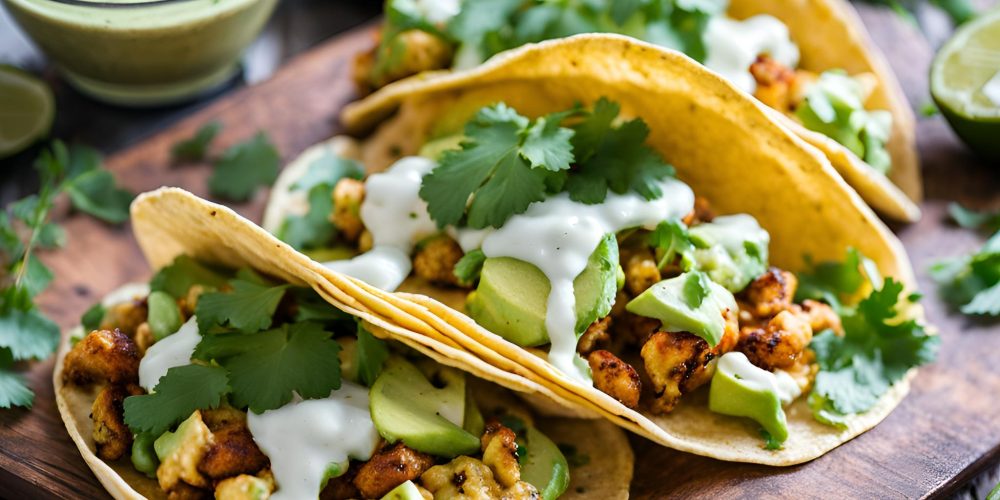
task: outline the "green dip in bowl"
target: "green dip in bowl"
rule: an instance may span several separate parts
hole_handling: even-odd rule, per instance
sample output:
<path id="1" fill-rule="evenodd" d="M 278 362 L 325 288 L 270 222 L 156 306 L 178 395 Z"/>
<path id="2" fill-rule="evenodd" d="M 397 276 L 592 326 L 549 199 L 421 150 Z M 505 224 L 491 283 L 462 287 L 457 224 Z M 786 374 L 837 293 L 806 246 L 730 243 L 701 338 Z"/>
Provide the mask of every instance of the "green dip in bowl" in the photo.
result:
<path id="1" fill-rule="evenodd" d="M 258 34 L 276 5 L 278 0 L 2 0 L 16 21 L 59 68 L 73 85 L 85 93 L 111 103 L 134 106 L 148 106 L 175 103 L 197 96 L 226 82 L 238 69 L 239 59 L 244 49 Z"/>

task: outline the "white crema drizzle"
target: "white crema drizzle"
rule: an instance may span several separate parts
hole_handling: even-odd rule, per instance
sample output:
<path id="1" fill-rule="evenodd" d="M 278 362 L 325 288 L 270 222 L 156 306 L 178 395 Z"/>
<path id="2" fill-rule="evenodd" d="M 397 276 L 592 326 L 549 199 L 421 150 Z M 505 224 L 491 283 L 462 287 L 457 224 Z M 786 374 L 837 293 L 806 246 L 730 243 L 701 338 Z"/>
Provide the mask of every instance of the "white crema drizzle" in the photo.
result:
<path id="1" fill-rule="evenodd" d="M 181 326 L 177 332 L 156 342 L 148 348 L 139 365 L 139 384 L 150 393 L 167 371 L 171 368 L 188 365 L 196 347 L 201 339 L 197 323 L 196 317 L 192 316 L 188 321 Z"/>
<path id="2" fill-rule="evenodd" d="M 766 54 L 776 61 L 790 68 L 796 67 L 799 59 L 799 49 L 791 40 L 787 26 L 777 19 L 768 15 L 759 15 L 743 20 L 735 20 L 722 16 L 714 17 L 709 20 L 704 36 L 707 56 L 704 65 L 719 74 L 746 92 L 753 93 L 756 88 L 756 82 L 748 70 L 759 55 Z"/>
<path id="3" fill-rule="evenodd" d="M 591 205 L 573 201 L 564 193 L 530 205 L 526 212 L 513 216 L 500 228 L 486 236 L 481 248 L 487 257 L 511 257 L 533 264 L 542 271 L 550 281 L 551 289 L 547 302 L 545 326 L 551 343 L 548 358 L 554 366 L 572 378 L 589 384 L 589 377 L 581 365 L 583 361 L 576 354 L 576 319 L 573 281 L 586 267 L 590 256 L 606 234 L 634 227 L 654 228 L 657 224 L 665 220 L 682 218 L 692 210 L 694 205 L 694 194 L 687 185 L 677 179 L 665 179 L 657 182 L 664 194 L 655 200 L 647 200 L 637 193 L 618 194 L 610 193 L 603 203 Z"/>
<path id="4" fill-rule="evenodd" d="M 318 498 L 326 471 L 332 466 L 338 467 L 341 473 L 347 470 L 349 459 L 366 461 L 370 459 L 379 441 L 379 435 L 370 416 L 368 389 L 344 380 L 340 389 L 333 391 L 328 398 L 294 401 L 282 407 L 259 414 L 247 412 L 247 424 L 254 440 L 269 459 L 277 488 L 271 496 L 271 500 Z"/>

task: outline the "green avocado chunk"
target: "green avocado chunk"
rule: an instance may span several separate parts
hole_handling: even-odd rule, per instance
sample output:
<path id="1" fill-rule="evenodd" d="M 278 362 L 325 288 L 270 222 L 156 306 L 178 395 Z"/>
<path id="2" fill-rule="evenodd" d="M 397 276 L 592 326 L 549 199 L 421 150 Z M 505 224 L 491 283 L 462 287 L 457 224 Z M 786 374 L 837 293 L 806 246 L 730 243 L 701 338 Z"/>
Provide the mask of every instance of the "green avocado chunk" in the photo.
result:
<path id="1" fill-rule="evenodd" d="M 695 268 L 707 273 L 712 280 L 734 293 L 743 289 L 754 279 L 767 270 L 769 235 L 752 216 L 745 214 L 737 214 L 717 217 L 710 223 L 700 224 L 689 229 L 690 238 L 696 247 L 694 252 Z"/>
<path id="2" fill-rule="evenodd" d="M 556 444 L 535 427 L 526 426 L 526 440 L 527 454 L 521 468 L 521 479 L 535 486 L 543 500 L 553 500 L 559 497 L 567 488 L 570 482 L 569 467 L 566 459 Z"/>
<path id="3" fill-rule="evenodd" d="M 625 308 L 630 312 L 642 316 L 658 319 L 663 322 L 663 329 L 669 332 L 683 331 L 692 333 L 704 339 L 711 347 L 717 345 L 725 331 L 725 314 L 727 310 L 735 311 L 737 306 L 733 295 L 720 285 L 709 279 L 705 274 L 698 271 L 692 271 L 657 283 L 629 302 Z"/>
<path id="4" fill-rule="evenodd" d="M 433 455 L 448 458 L 477 452 L 480 448 L 480 438 L 463 429 L 466 392 L 463 373 L 442 367 L 438 376 L 432 376 L 431 380 L 443 384 L 443 388 L 436 388 L 416 366 L 400 358 L 390 358 L 370 390 L 370 409 L 373 421 L 381 436 L 391 443 L 401 441 L 413 449 Z"/>
<path id="5" fill-rule="evenodd" d="M 200 412 L 197 411 L 179 425 L 176 431 L 164 433 L 155 440 L 153 444 L 156 456 L 160 462 L 166 461 L 179 451 L 186 446 L 197 447 L 202 443 L 208 443 L 211 438 L 211 432 L 201 418 Z"/>
<path id="6" fill-rule="evenodd" d="M 785 412 L 782 407 L 774 374 L 752 365 L 743 353 L 731 352 L 722 356 L 718 362 L 711 383 L 709 398 L 709 409 L 714 412 L 727 415 L 751 418 L 761 425 L 770 436 L 770 441 L 779 444 L 787 440 L 788 434 Z"/>
<path id="7" fill-rule="evenodd" d="M 415 484 L 411 481 L 407 480 L 383 496 L 380 500 L 423 500 L 424 498 Z"/>
<path id="8" fill-rule="evenodd" d="M 545 324 L 548 297 L 551 287 L 548 279 L 536 266 L 514 258 L 487 258 L 484 262 L 477 289 L 469 295 L 466 307 L 470 316 L 482 326 L 512 342 L 522 346 L 535 346 L 548 343 L 549 339 Z M 576 334 L 581 334 L 594 321 L 609 314 L 614 302 L 618 286 L 618 246 L 614 234 L 607 234 L 600 242 L 590 257 L 584 271 L 574 279 L 576 306 Z"/>

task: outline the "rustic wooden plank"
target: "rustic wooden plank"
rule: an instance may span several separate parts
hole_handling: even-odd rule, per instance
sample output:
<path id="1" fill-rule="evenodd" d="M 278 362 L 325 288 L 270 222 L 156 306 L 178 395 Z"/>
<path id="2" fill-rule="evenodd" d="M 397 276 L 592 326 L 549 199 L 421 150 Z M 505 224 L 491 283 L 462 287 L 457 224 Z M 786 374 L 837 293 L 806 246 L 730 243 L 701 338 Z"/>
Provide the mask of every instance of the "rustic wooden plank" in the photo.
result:
<path id="1" fill-rule="evenodd" d="M 786 468 L 726 463 L 668 450 L 633 436 L 638 461 L 632 493 L 638 498 L 671 496 L 776 498 L 781 497 L 913 497 L 946 495 L 987 464 L 1000 458 L 1000 414 L 994 409 L 1000 389 L 1000 340 L 993 325 L 976 322 L 953 313 L 937 298 L 925 270 L 935 259 L 974 249 L 983 240 L 979 235 L 944 224 L 945 200 L 958 199 L 974 205 L 1000 204 L 1000 186 L 996 173 L 967 154 L 940 118 L 919 119 L 918 138 L 924 162 L 927 197 L 922 222 L 899 230 L 926 293 L 927 318 L 940 328 L 944 344 L 939 362 L 921 371 L 910 397 L 878 427 L 812 463 Z M 202 166 L 168 167 L 168 147 L 211 119 L 224 123 L 219 149 L 266 129 L 286 160 L 310 145 L 337 132 L 336 111 L 354 95 L 349 80 L 350 56 L 371 40 L 367 29 L 360 29 L 325 44 L 283 68 L 272 80 L 226 97 L 201 112 L 141 144 L 109 159 L 110 168 L 133 190 L 148 190 L 165 184 L 184 186 L 204 196 L 208 170 Z M 52 402 L 51 361 L 33 366 L 28 376 L 39 395 L 35 410 L 0 413 L 0 497 L 106 497 L 66 436 Z M 70 326 L 95 299 L 126 281 L 148 278 L 149 272 L 127 228 L 112 228 L 86 217 L 66 216 L 64 222 L 71 239 L 68 249 L 44 256 L 58 278 L 40 300 L 43 308 L 63 326 Z M 926 101 L 926 74 L 932 50 L 918 33 L 885 11 L 865 7 L 862 13 L 899 75 L 913 104 Z M 242 213 L 258 221 L 266 195 L 262 191 L 248 204 L 234 207 Z"/>

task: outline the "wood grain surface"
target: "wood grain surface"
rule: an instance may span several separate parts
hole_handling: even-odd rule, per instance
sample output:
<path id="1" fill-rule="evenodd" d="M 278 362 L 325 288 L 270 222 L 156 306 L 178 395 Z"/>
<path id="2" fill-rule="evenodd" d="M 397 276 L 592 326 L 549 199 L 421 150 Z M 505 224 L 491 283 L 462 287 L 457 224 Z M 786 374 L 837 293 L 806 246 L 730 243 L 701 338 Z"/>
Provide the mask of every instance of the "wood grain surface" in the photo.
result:
<path id="1" fill-rule="evenodd" d="M 960 200 L 975 207 L 1000 206 L 1000 170 L 977 161 L 962 148 L 940 117 L 919 119 L 918 134 L 927 197 L 921 222 L 897 229 L 912 258 L 924 293 L 928 320 L 939 328 L 943 341 L 940 360 L 920 371 L 909 397 L 878 427 L 809 464 L 786 468 L 726 463 L 664 449 L 635 436 L 631 437 L 637 455 L 633 495 L 638 498 L 668 497 L 830 498 L 946 496 L 991 463 L 1000 460 L 1000 337 L 997 325 L 970 320 L 948 309 L 936 294 L 925 270 L 934 260 L 978 248 L 983 236 L 948 225 L 944 212 L 947 201 Z M 225 125 L 217 143 L 218 150 L 265 130 L 288 161 L 308 146 L 337 132 L 336 112 L 354 96 L 349 76 L 351 55 L 371 43 L 370 28 L 361 28 L 333 40 L 292 61 L 271 80 L 226 96 L 188 119 L 138 145 L 109 158 L 108 165 L 129 189 L 141 191 L 174 184 L 206 196 L 206 165 L 169 166 L 169 147 L 178 140 L 192 135 L 200 125 L 216 119 Z M 0 498 L 107 498 L 66 435 L 53 401 L 50 361 L 29 366 L 28 377 L 37 395 L 35 409 L 0 412 Z M 68 248 L 42 256 L 57 276 L 53 286 L 40 297 L 41 307 L 63 327 L 74 325 L 83 311 L 107 292 L 126 282 L 147 279 L 150 273 L 127 226 L 117 229 L 64 211 L 57 213 L 69 236 Z M 898 74 L 914 106 L 927 102 L 926 71 L 933 51 L 915 30 L 885 10 L 863 8 L 863 17 Z M 261 191 L 251 202 L 233 207 L 258 222 L 267 193 Z"/>

